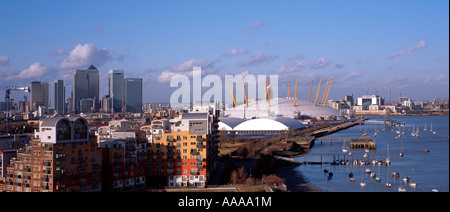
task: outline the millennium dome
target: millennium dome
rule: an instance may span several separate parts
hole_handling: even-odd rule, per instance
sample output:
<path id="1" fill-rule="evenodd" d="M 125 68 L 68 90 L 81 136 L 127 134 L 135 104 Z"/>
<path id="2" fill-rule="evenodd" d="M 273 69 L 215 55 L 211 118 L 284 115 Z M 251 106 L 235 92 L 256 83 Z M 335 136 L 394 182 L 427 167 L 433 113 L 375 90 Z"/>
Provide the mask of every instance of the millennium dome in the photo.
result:
<path id="1" fill-rule="evenodd" d="M 232 117 L 244 119 L 252 119 L 270 117 L 276 117 L 297 118 L 301 116 L 304 117 L 309 117 L 319 119 L 326 119 L 330 117 L 336 116 L 340 116 L 340 112 L 337 110 L 330 107 L 317 104 L 314 107 L 314 103 L 302 100 L 297 99 L 295 107 L 293 98 L 277 98 L 275 99 L 271 99 L 270 102 L 266 100 L 248 100 L 248 107 L 245 103 L 234 107 L 226 109 L 223 113 L 223 117 Z"/>

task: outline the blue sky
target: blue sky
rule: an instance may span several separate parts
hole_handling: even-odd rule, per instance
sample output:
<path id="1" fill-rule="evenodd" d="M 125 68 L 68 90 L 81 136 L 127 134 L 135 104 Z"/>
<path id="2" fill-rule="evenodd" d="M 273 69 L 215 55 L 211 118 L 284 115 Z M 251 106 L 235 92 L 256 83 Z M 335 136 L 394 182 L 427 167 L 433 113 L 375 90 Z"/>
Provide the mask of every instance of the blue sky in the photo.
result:
<path id="1" fill-rule="evenodd" d="M 415 100 L 426 100 L 438 97 L 449 98 L 449 2 L 444 0 L 416 1 L 411 0 L 381 1 L 336 1 L 332 0 L 260 1 L 108 1 L 42 1 L 0 0 L 0 85 L 16 85 L 27 86 L 31 80 L 52 81 L 64 78 L 67 94 L 72 90 L 72 70 L 87 68 L 91 63 L 100 70 L 101 95 L 107 94 L 107 71 L 111 69 L 123 69 L 126 77 L 142 77 L 144 81 L 144 102 L 167 102 L 174 89 L 169 87 L 170 76 L 174 74 L 189 74 L 193 66 L 201 66 L 204 74 L 277 74 L 279 78 L 279 96 L 286 96 L 288 80 L 292 85 L 297 75 L 300 79 L 299 98 L 306 99 L 311 79 L 315 82 L 315 89 L 321 76 L 326 80 L 335 77 L 329 99 L 342 99 L 344 94 L 364 95 L 368 90 L 371 95 L 378 86 L 378 93 L 388 99 L 387 88 L 392 89 L 392 100 L 396 99 L 401 93 Z"/>

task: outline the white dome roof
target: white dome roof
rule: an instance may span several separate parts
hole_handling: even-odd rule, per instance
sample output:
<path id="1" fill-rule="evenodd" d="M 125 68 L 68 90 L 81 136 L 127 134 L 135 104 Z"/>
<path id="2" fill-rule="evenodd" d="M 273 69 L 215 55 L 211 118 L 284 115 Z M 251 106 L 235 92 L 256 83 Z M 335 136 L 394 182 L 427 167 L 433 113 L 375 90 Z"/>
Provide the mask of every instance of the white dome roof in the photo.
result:
<path id="1" fill-rule="evenodd" d="M 271 99 L 271 103 L 269 106 L 268 101 L 263 100 L 257 101 L 253 100 L 249 101 L 249 105 L 248 107 L 244 104 L 239 105 L 236 107 L 227 109 L 223 112 L 225 117 L 234 117 L 246 119 L 265 117 L 270 117 L 279 116 L 291 118 L 295 118 L 298 114 L 317 118 L 318 120 L 321 117 L 340 116 L 340 112 L 334 109 L 327 106 L 323 106 L 318 104 L 315 106 L 310 102 L 302 100 L 297 100 L 296 106 L 293 105 L 294 99 L 275 98 L 277 99 Z"/>
<path id="2" fill-rule="evenodd" d="M 251 119 L 244 122 L 240 124 L 233 128 L 234 131 L 276 131 L 287 130 L 291 127 L 297 129 L 302 128 L 306 125 L 304 125 L 300 122 L 294 119 L 283 117 L 278 117 L 274 119 L 266 118 Z"/>

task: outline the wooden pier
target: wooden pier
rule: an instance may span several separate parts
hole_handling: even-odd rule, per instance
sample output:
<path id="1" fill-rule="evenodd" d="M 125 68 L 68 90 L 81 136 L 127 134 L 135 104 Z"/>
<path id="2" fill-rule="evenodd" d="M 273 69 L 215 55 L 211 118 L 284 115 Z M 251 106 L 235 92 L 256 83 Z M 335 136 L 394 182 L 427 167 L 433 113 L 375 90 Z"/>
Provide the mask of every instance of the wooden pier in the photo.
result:
<path id="1" fill-rule="evenodd" d="M 371 149 L 376 149 L 376 142 L 370 137 L 363 137 L 359 138 L 316 138 L 316 141 L 320 141 L 320 144 L 323 144 L 323 142 L 329 142 L 330 144 L 338 142 L 340 144 L 342 144 L 342 142 L 349 141 L 350 143 L 350 148 L 354 149 L 358 148 Z"/>
<path id="2" fill-rule="evenodd" d="M 358 139 L 350 139 L 350 148 L 354 149 L 355 148 L 373 149 L 376 149 L 376 144 L 374 140 L 370 137 L 362 137 Z"/>

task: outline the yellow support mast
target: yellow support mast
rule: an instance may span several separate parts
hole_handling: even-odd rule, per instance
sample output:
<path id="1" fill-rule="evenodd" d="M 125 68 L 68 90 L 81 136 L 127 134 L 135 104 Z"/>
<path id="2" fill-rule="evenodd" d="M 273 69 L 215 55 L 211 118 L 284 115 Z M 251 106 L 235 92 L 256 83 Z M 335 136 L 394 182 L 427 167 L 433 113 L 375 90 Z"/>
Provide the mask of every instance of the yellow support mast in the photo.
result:
<path id="1" fill-rule="evenodd" d="M 315 99 L 314 104 L 314 106 L 316 106 L 318 98 L 320 91 L 321 83 L 322 79 L 322 75 L 319 82 L 318 90 L 317 88 L 317 90 Z"/>
<path id="2" fill-rule="evenodd" d="M 333 81 L 334 77 L 332 77 L 330 84 L 328 87 L 328 89 L 324 104 L 325 105 L 328 99 L 328 96 L 330 91 L 331 85 Z"/>
<path id="3" fill-rule="evenodd" d="M 310 100 L 311 95 L 313 84 L 313 79 L 311 82 L 311 85 L 308 97 L 308 103 Z"/>
<path id="4" fill-rule="evenodd" d="M 294 106 L 296 106 L 297 96 L 298 81 L 298 77 L 297 75 L 296 84 L 295 91 L 294 102 Z"/>
<path id="5" fill-rule="evenodd" d="M 241 79 L 242 81 L 242 83 L 244 94 L 246 105 L 248 108 L 248 101 L 246 92 L 245 87 L 245 85 L 243 79 Z"/>
<path id="6" fill-rule="evenodd" d="M 327 91 L 328 86 L 330 79 L 327 79 L 326 87 L 325 88 L 323 93 L 322 98 L 319 104 L 321 104 L 322 105 L 324 101 Z"/>
<path id="7" fill-rule="evenodd" d="M 228 83 L 230 90 L 230 91 L 232 95 L 234 106 L 234 107 L 238 106 L 236 104 L 236 101 L 233 90 L 230 84 L 229 80 L 228 79 Z"/>
<path id="8" fill-rule="evenodd" d="M 290 97 L 290 81 L 288 81 L 288 86 L 287 99 L 291 98 Z"/>

